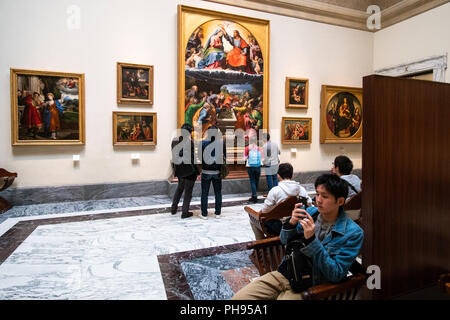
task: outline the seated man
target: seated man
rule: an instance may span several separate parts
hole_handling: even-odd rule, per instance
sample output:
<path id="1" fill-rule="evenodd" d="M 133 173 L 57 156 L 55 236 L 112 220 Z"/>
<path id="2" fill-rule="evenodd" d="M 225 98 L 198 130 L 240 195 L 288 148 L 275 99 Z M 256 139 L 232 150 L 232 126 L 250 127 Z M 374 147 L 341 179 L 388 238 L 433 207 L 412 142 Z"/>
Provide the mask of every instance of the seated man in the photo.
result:
<path id="1" fill-rule="evenodd" d="M 364 235 L 362 229 L 348 217 L 342 208 L 348 193 L 348 184 L 336 175 L 332 174 L 324 174 L 315 181 L 317 208 L 311 207 L 306 210 L 300 209 L 298 203 L 292 213 L 290 220 L 284 224 L 280 236 L 283 245 L 302 236 L 305 240 L 305 246 L 300 251 L 312 261 L 312 286 L 328 282 L 338 282 L 344 279 L 360 250 L 363 242 Z M 290 282 L 285 275 L 287 269 L 282 267 L 288 261 L 284 258 L 277 271 L 270 272 L 256 279 L 236 293 L 232 299 L 239 300 L 301 299 L 301 293 L 293 290 Z M 317 220 L 310 217 L 318 210 Z"/>
<path id="2" fill-rule="evenodd" d="M 307 199 L 308 206 L 312 206 L 312 200 L 308 195 L 305 188 L 296 181 L 291 180 L 293 176 L 293 166 L 289 163 L 283 163 L 279 165 L 277 176 L 278 174 L 278 186 L 273 187 L 269 192 L 264 202 L 261 212 L 265 213 L 270 211 L 278 204 L 290 196 L 300 196 Z M 264 226 L 270 233 L 279 234 L 281 230 L 282 225 L 281 220 L 275 219 L 264 222 Z M 265 237 L 264 233 L 253 225 L 251 226 L 255 235 L 256 240 L 264 239 Z"/>
<path id="3" fill-rule="evenodd" d="M 337 175 L 348 182 L 349 186 L 349 192 L 346 200 L 348 200 L 355 195 L 361 191 L 361 181 L 357 175 L 351 174 L 353 167 L 353 163 L 347 156 L 341 155 L 336 157 L 331 168 L 331 172 Z"/>

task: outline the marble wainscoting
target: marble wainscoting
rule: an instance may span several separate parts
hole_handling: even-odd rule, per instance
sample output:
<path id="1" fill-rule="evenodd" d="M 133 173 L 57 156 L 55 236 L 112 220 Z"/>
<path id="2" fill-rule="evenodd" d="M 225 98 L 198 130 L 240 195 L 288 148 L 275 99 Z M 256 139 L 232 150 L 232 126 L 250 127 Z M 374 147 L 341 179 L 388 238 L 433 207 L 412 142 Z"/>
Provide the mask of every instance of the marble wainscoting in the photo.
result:
<path id="1" fill-rule="evenodd" d="M 245 243 L 255 239 L 242 205 L 233 207 L 224 207 L 221 220 L 211 217 L 207 220 L 200 219 L 197 211 L 194 217 L 186 219 L 167 213 L 150 214 L 140 213 L 120 213 L 126 216 L 95 215 L 64 217 L 25 221 L 13 227 L 0 237 L 0 251 L 13 251 L 0 261 L 0 300 L 19 299 L 54 299 L 93 300 L 116 299 L 146 299 L 163 300 L 168 298 L 158 256 L 215 247 Z M 228 267 L 209 261 L 200 263 L 217 270 L 212 276 L 217 280 L 217 273 L 227 271 Z M 183 266 L 187 279 L 191 279 L 189 264 L 198 263 L 190 257 Z M 190 288 L 195 294 L 186 298 L 205 297 L 199 290 Z M 247 266 L 245 259 L 246 252 L 239 260 L 243 267 Z M 189 282 L 189 286 L 198 282 L 194 279 Z M 19 238 L 22 233 L 22 239 L 17 242 L 12 241 Z"/>

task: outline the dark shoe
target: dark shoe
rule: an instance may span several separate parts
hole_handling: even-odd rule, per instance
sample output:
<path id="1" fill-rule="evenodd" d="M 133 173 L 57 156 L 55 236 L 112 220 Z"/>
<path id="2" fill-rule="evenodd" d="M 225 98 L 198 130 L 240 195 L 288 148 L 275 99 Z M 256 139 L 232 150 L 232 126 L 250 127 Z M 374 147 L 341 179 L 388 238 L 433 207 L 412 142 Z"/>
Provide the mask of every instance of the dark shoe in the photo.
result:
<path id="1" fill-rule="evenodd" d="M 172 216 L 173 215 L 177 214 L 177 211 L 171 211 Z"/>
<path id="2" fill-rule="evenodd" d="M 252 196 L 252 197 L 247 200 L 250 202 L 257 203 L 257 197 Z"/>
<path id="3" fill-rule="evenodd" d="M 193 216 L 193 212 L 189 212 L 187 213 L 183 213 L 181 216 L 182 219 L 191 217 Z"/>

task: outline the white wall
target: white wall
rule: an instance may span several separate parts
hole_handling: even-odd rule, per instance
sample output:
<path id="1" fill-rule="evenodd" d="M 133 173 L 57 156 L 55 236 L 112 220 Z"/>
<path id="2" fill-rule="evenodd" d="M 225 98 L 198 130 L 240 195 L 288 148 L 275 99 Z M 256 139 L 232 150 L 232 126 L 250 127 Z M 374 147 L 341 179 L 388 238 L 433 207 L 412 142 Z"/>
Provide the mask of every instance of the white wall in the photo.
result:
<path id="1" fill-rule="evenodd" d="M 450 52 L 450 38 L 449 34 L 450 26 L 450 2 L 438 7 L 377 32 L 374 35 L 374 71 L 380 69 L 394 66 L 406 63 L 411 63 L 429 57 L 442 55 Z M 447 68 L 445 76 L 445 82 L 450 83 L 450 68 Z"/>
<path id="2" fill-rule="evenodd" d="M 296 171 L 328 170 L 336 154 L 346 154 L 354 160 L 355 168 L 361 168 L 361 144 L 320 144 L 320 89 L 322 84 L 362 87 L 362 77 L 371 73 L 373 65 L 373 34 L 371 33 L 200 1 L 97 0 L 93 1 L 83 0 L 0 1 L 0 39 L 2 46 L 0 53 L 0 166 L 19 174 L 15 187 L 50 186 L 126 182 L 166 179 L 170 175 L 169 154 L 170 139 L 176 127 L 177 93 L 177 5 L 181 4 L 270 20 L 270 115 L 269 124 L 274 141 L 280 142 L 281 116 L 313 117 L 312 145 L 297 146 L 297 154 L 291 154 L 289 145 L 282 148 L 281 161 L 291 161 Z M 10 99 L 10 67 L 25 69 L 85 73 L 86 146 L 11 146 Z M 119 106 L 116 102 L 116 65 L 117 61 L 154 65 L 154 104 L 152 108 Z M 112 111 L 150 111 L 158 113 L 158 142 L 156 147 L 112 147 Z M 284 106 L 284 85 L 286 76 L 310 78 L 309 107 L 307 111 L 287 111 Z M 71 4 L 81 7 L 81 29 L 69 30 L 66 26 L 68 15 L 66 11 Z M 137 152 L 141 154 L 140 163 L 133 164 L 129 155 Z M 72 154 L 81 154 L 80 166 L 73 166 Z"/>

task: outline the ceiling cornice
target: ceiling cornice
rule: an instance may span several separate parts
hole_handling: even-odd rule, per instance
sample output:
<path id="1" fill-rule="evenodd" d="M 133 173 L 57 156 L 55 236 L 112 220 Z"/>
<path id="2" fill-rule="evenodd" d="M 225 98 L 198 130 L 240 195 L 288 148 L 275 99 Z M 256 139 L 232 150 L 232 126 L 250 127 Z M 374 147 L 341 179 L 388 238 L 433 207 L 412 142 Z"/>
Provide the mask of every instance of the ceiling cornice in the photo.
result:
<path id="1" fill-rule="evenodd" d="M 372 32 L 380 31 L 367 29 L 367 19 L 371 15 L 363 11 L 347 8 L 318 1 L 312 0 L 203 0 L 238 7 L 296 18 L 318 22 Z M 381 11 L 381 29 L 392 25 L 429 10 L 449 2 L 450 0 L 404 0 Z M 375 5 L 377 0 L 373 0 Z"/>

